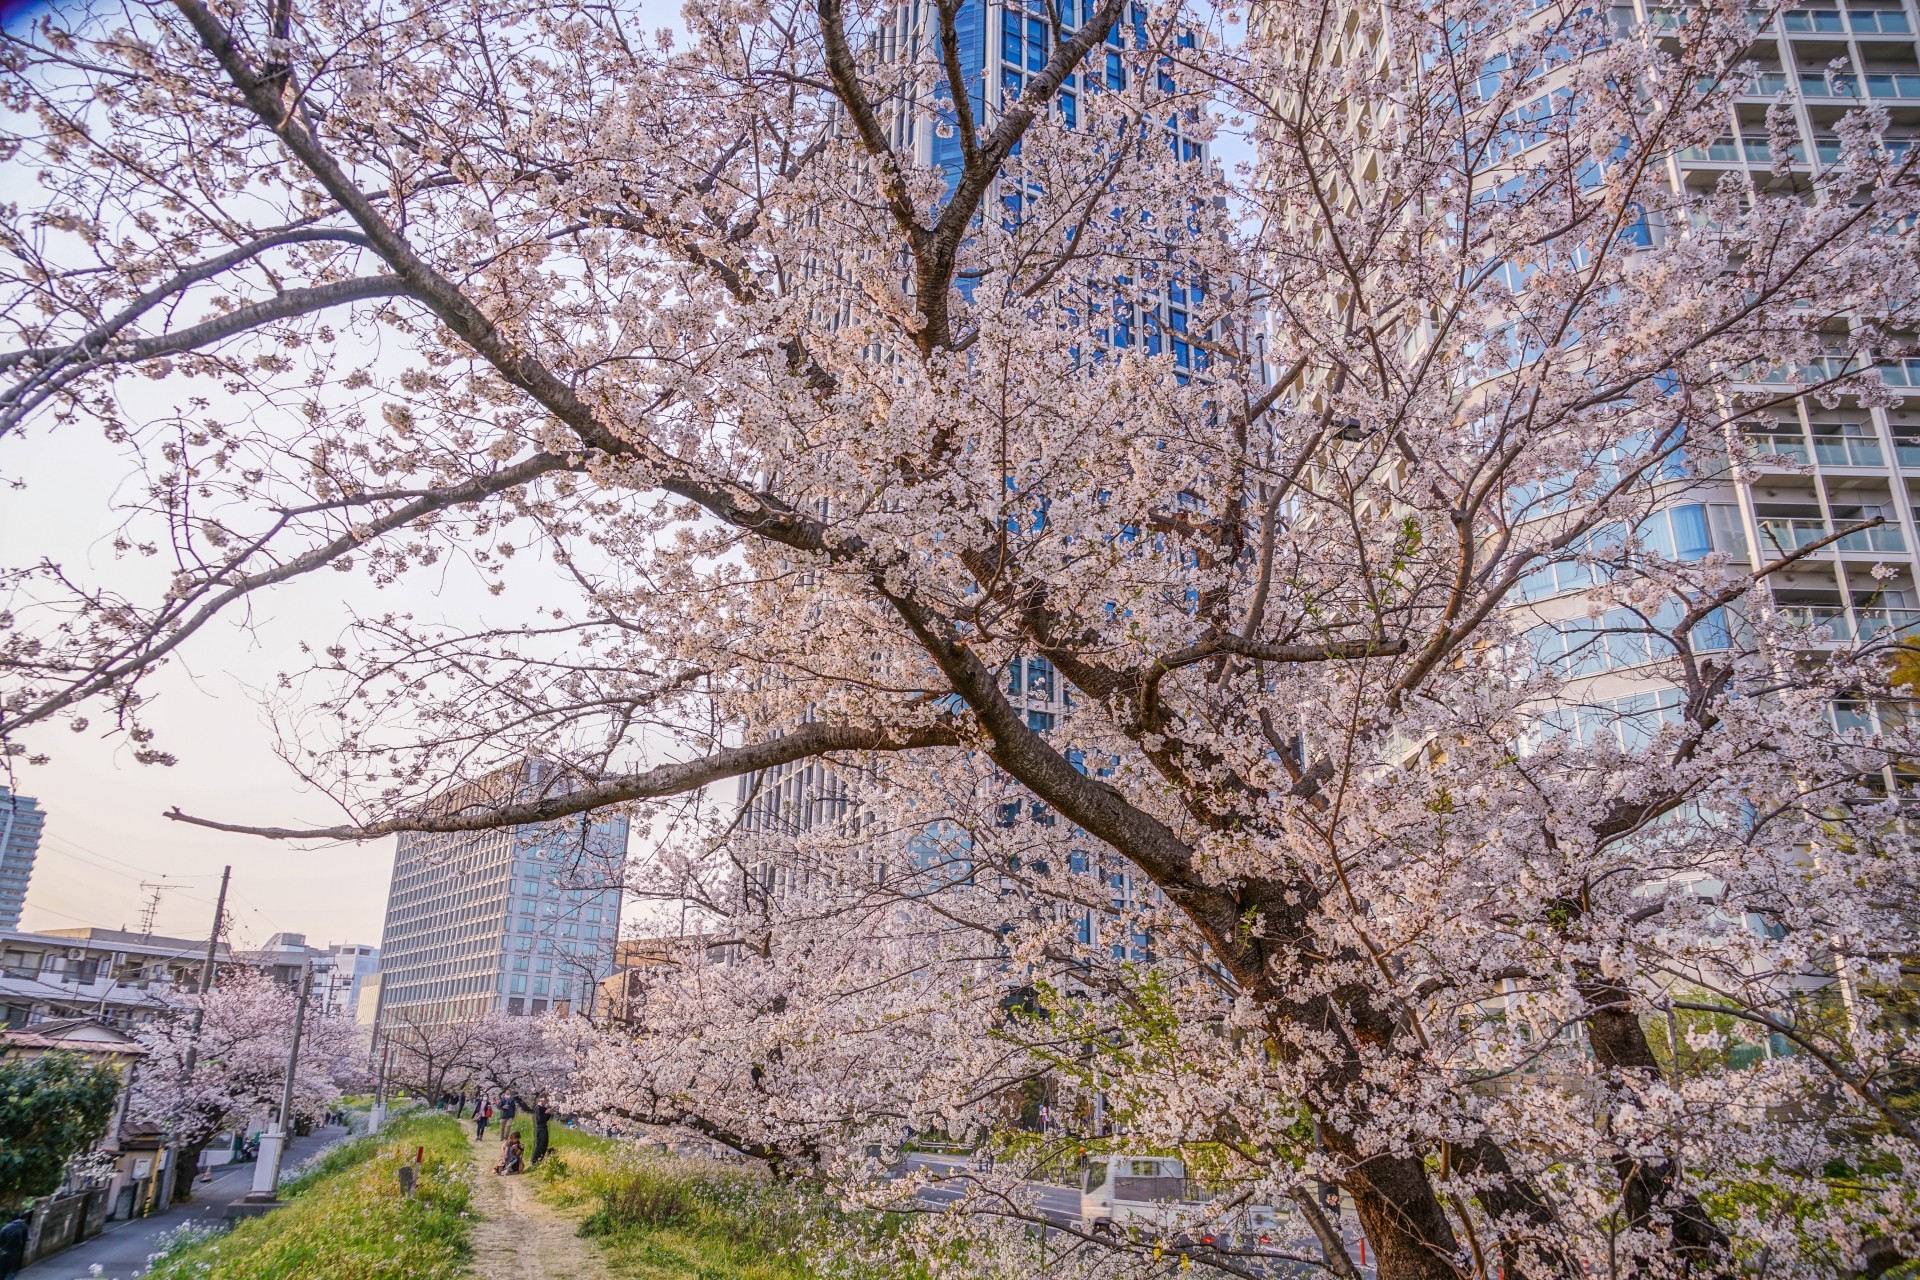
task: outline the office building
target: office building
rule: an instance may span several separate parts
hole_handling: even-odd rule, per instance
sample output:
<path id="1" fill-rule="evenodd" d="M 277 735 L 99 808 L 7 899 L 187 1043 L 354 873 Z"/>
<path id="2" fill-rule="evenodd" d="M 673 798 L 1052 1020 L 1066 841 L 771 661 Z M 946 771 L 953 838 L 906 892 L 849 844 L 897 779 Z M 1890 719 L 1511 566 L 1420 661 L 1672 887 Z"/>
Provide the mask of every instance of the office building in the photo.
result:
<path id="1" fill-rule="evenodd" d="M 361 979 L 353 1004 L 349 1010 L 356 1026 L 372 1028 L 377 1024 L 382 988 L 382 976 L 377 970 Z"/>
<path id="2" fill-rule="evenodd" d="M 0 785 L 0 931 L 18 928 L 43 828 L 45 815 L 33 798 L 15 795 L 10 789 Z"/>
<path id="3" fill-rule="evenodd" d="M 348 1016 L 356 1016 L 366 984 L 379 970 L 380 948 L 365 944 L 335 944 L 325 949 L 325 1002 L 323 1006 L 328 1012 Z"/>
<path id="4" fill-rule="evenodd" d="M 816 871 L 791 853 L 795 840 L 825 828 L 856 844 L 864 817 L 856 800 L 860 779 L 815 760 L 800 760 L 740 778 L 738 797 L 741 812 L 732 845 L 742 872 L 741 897 L 751 907 L 805 888 Z M 980 0 L 961 0 L 952 18 L 959 65 L 976 122 L 983 131 L 1018 98 L 1029 80 L 1094 12 L 1093 0 L 1063 0 L 1052 13 L 1062 24 L 1056 37 L 1049 11 L 1034 4 L 1023 8 Z M 1060 288 L 1084 293 L 1095 342 L 1112 351 L 1135 348 L 1149 356 L 1171 356 L 1183 382 L 1207 368 L 1201 328 L 1189 319 L 1203 302 L 1203 288 L 1181 275 L 1179 262 L 1171 259 L 1154 287 L 1122 277 L 1062 282 Z M 1088 96 L 1122 88 L 1149 69 L 1126 45 L 1145 43 L 1146 10 L 1135 3 L 1060 88 L 1054 110 L 1069 127 L 1078 127 Z M 927 114 L 892 99 L 883 107 L 890 142 L 923 164 L 942 168 L 949 192 L 957 184 L 963 166 L 963 146 L 952 104 Z M 1004 689 L 1034 730 L 1048 734 L 1066 724 L 1075 696 L 1050 662 L 1029 656 L 1009 663 Z M 915 1 L 896 6 L 866 51 L 875 60 L 914 62 L 940 53 L 939 8 Z M 953 833 L 935 829 L 909 842 L 912 859 L 922 869 L 943 858 L 965 863 L 969 854 Z M 1184 161 L 1206 164 L 1206 144 L 1187 136 L 1193 112 L 1172 112 L 1157 126 L 1170 150 Z M 982 203 L 983 215 L 1014 227 L 1029 206 L 1003 175 Z M 1116 910 L 1131 909 L 1138 895 L 1130 866 L 1118 866 L 1105 879 L 1114 889 Z M 1097 927 L 1089 918 L 1081 930 L 1088 937 Z M 1156 68 L 1164 87 L 1168 74 Z"/>
<path id="5" fill-rule="evenodd" d="M 385 1026 L 398 1019 L 419 1023 L 459 1020 L 495 1013 L 536 1014 L 553 1010 L 591 1012 L 597 982 L 611 973 L 619 923 L 628 831 L 625 817 L 453 833 L 408 833 L 399 835 L 379 963 L 379 1021 Z M 456 788 L 431 802 L 448 811 L 518 803 L 565 788 L 550 763 L 536 759 Z"/>

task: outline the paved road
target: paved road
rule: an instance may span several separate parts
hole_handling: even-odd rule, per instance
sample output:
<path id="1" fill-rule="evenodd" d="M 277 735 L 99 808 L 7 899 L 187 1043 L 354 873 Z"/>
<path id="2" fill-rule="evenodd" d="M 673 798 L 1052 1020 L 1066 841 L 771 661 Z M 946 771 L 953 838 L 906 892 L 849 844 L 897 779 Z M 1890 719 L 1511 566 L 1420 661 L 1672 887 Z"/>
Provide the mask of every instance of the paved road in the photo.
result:
<path id="1" fill-rule="evenodd" d="M 145 1272 L 150 1255 L 158 1250 L 160 1237 L 189 1221 L 219 1218 L 228 1203 L 248 1193 L 255 1167 L 254 1163 L 216 1166 L 212 1182 L 194 1184 L 194 1200 L 149 1217 L 109 1223 L 101 1235 L 40 1261 L 18 1273 L 18 1280 L 95 1280 L 90 1267 L 99 1266 L 98 1280 L 128 1280 Z M 282 1167 L 286 1172 L 327 1144 L 346 1135 L 347 1130 L 333 1125 L 293 1141 Z"/>
<path id="2" fill-rule="evenodd" d="M 905 1167 L 954 1175 L 917 1191 L 915 1198 L 921 1203 L 934 1207 L 943 1207 L 964 1198 L 968 1191 L 961 1176 L 969 1166 L 966 1157 L 913 1153 L 904 1161 Z M 1081 1217 L 1082 1199 L 1079 1189 L 1044 1183 L 1027 1183 L 1034 1196 L 1034 1206 L 1045 1219 L 1057 1227 L 1083 1228 Z M 1279 1280 L 1324 1275 L 1322 1268 L 1275 1261 L 1265 1264 L 1264 1273 Z M 1360 1238 L 1348 1212 L 1345 1234 L 1350 1257 L 1357 1258 Z M 1371 1264 L 1357 1264 L 1363 1277 L 1372 1277 L 1376 1272 Z M 1258 1272 L 1262 1263 L 1250 1259 L 1246 1265 Z"/>

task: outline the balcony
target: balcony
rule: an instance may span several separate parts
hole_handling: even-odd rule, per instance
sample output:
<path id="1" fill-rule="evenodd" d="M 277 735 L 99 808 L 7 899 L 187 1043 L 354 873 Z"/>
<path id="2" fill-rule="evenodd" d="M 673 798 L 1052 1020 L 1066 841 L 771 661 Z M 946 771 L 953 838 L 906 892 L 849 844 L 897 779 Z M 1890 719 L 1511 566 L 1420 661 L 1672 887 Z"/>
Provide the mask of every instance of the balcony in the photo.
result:
<path id="1" fill-rule="evenodd" d="M 1748 163 L 1772 165 L 1774 159 L 1773 152 L 1769 139 L 1765 137 L 1746 136 L 1742 139 Z M 1786 156 L 1787 163 L 1802 164 L 1807 163 L 1804 147 L 1798 143 L 1794 143 L 1789 146 Z"/>
<path id="2" fill-rule="evenodd" d="M 1903 10 L 1851 8 L 1844 16 L 1837 8 L 1800 8 L 1782 15 L 1782 25 L 1787 32 L 1794 34 L 1839 35 L 1847 33 L 1900 35 L 1911 34 L 1911 27 Z"/>
<path id="3" fill-rule="evenodd" d="M 1912 34 L 1912 27 L 1903 11 L 1886 9 L 1874 10 L 1853 10 L 1848 13 L 1849 25 L 1855 34 L 1908 35 Z"/>
<path id="4" fill-rule="evenodd" d="M 1863 96 L 1879 100 L 1920 100 L 1920 73 L 1870 73 L 1863 76 L 1847 73 L 1834 74 L 1828 78 L 1832 88 L 1832 96 L 1855 98 Z"/>
<path id="5" fill-rule="evenodd" d="M 1878 442 L 1858 429 L 1854 432 L 1834 431 L 1822 434 L 1817 428 L 1814 439 L 1815 456 L 1822 465 L 1833 466 L 1882 468 L 1885 464 L 1883 452 Z"/>
<path id="6" fill-rule="evenodd" d="M 1743 163 L 1736 141 L 1730 137 L 1717 140 L 1706 146 L 1693 146 L 1682 149 L 1679 154 L 1682 161 L 1695 163 L 1737 165 Z"/>
<path id="7" fill-rule="evenodd" d="M 1754 451 L 1761 455 L 1776 455 L 1800 464 L 1807 464 L 1812 459 L 1804 436 L 1797 433 L 1753 433 L 1746 437 Z"/>
<path id="8" fill-rule="evenodd" d="M 1764 518 L 1759 520 L 1760 542 L 1764 551 L 1789 552 L 1816 542 L 1830 535 L 1832 531 L 1822 519 Z"/>
<path id="9" fill-rule="evenodd" d="M 1904 636 L 1920 625 L 1920 610 L 1888 607 L 1864 607 L 1855 609 L 1855 629 L 1858 640 L 1865 641 L 1884 636 Z"/>
<path id="10" fill-rule="evenodd" d="M 1749 364 L 1736 374 L 1741 381 L 1764 383 L 1799 382 L 1809 384 L 1830 382 L 1863 372 L 1865 368 L 1858 360 L 1838 355 L 1828 355 L 1789 366 Z M 1920 388 L 1920 357 L 1876 362 L 1872 367 L 1888 386 Z"/>
<path id="11" fill-rule="evenodd" d="M 1831 629 L 1835 643 L 1851 641 L 1853 628 L 1845 609 L 1834 606 L 1782 605 L 1775 610 L 1776 619 L 1785 625 L 1810 631 L 1821 628 Z"/>
<path id="12" fill-rule="evenodd" d="M 1880 637 L 1892 637 L 1910 633 L 1920 625 L 1920 610 L 1877 606 L 1855 608 L 1850 618 L 1847 611 L 1837 606 L 1784 605 L 1777 608 L 1775 618 L 1787 625 L 1808 630 L 1823 628 L 1832 631 L 1833 643 L 1865 642 Z"/>
<path id="13" fill-rule="evenodd" d="M 1790 11 L 1782 15 L 1783 28 L 1789 33 L 1802 34 L 1845 34 L 1847 29 L 1841 13 L 1837 9 L 1803 8 Z"/>
<path id="14" fill-rule="evenodd" d="M 1821 519 L 1768 517 L 1758 520 L 1762 550 L 1784 553 L 1805 547 L 1830 536 L 1835 531 Z M 1834 544 L 1841 551 L 1867 553 L 1903 553 L 1905 549 L 1904 537 L 1897 525 L 1886 524 L 1848 534 Z"/>
<path id="15" fill-rule="evenodd" d="M 1910 358 L 1897 361 L 1880 362 L 1874 367 L 1888 386 L 1909 387 L 1920 387 L 1920 358 Z"/>
<path id="16" fill-rule="evenodd" d="M 1821 357 L 1791 366 L 1780 365 L 1762 366 L 1755 364 L 1747 366 L 1738 376 L 1744 381 L 1763 383 L 1779 383 L 1796 382 L 1810 384 L 1829 382 L 1860 370 L 1850 358 L 1835 355 Z M 1913 376 L 1920 380 L 1920 360 L 1909 362 L 1915 365 Z M 1910 385 L 1905 383 L 1892 383 L 1890 379 L 1890 385 Z"/>
<path id="17" fill-rule="evenodd" d="M 1841 155 L 1841 146 L 1837 138 L 1822 138 L 1815 139 L 1816 156 L 1823 166 L 1830 166 L 1838 163 Z M 1886 159 L 1897 162 L 1903 159 L 1912 145 L 1912 138 L 1883 138 L 1878 150 Z"/>
<path id="18" fill-rule="evenodd" d="M 1783 92 L 1796 88 L 1805 96 L 1819 98 L 1836 96 L 1825 75 L 1814 73 L 1802 73 L 1796 74 L 1778 70 L 1771 70 L 1757 74 L 1746 94 L 1752 96 L 1772 98 Z"/>

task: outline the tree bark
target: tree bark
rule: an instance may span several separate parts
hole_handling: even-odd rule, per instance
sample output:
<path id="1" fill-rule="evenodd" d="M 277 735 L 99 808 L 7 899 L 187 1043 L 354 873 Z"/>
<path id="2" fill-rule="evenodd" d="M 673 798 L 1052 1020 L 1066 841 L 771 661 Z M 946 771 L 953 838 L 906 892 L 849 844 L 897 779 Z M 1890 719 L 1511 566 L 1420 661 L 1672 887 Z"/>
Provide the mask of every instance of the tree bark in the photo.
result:
<path id="1" fill-rule="evenodd" d="M 1531 1230 L 1528 1238 L 1517 1238 L 1509 1231 L 1502 1231 L 1499 1244 L 1502 1270 L 1508 1280 L 1527 1280 L 1531 1277 L 1564 1277 L 1576 1274 L 1557 1238 L 1557 1221 L 1550 1206 L 1527 1181 L 1516 1176 L 1499 1145 L 1484 1133 L 1472 1144 L 1453 1148 L 1455 1167 L 1464 1175 L 1483 1173 L 1493 1178 L 1492 1184 L 1475 1191 L 1475 1198 L 1490 1216 L 1500 1220 L 1525 1222 Z"/>
<path id="2" fill-rule="evenodd" d="M 1691 1273 L 1705 1276 L 1723 1274 L 1730 1240 L 1713 1222 L 1695 1196 L 1676 1189 L 1677 1167 L 1672 1159 L 1640 1160 L 1621 1155 L 1612 1161 L 1621 1180 L 1623 1204 L 1628 1222 L 1634 1229 L 1649 1229 L 1658 1210 L 1670 1214 L 1672 1242 Z M 1659 1065 L 1633 1006 L 1631 992 L 1621 985 L 1594 974 L 1586 976 L 1579 986 L 1589 1008 L 1584 1021 L 1595 1058 L 1607 1077 L 1610 1090 L 1625 1077 L 1651 1079 L 1659 1076 Z"/>
<path id="3" fill-rule="evenodd" d="M 210 1144 L 211 1138 L 195 1144 L 181 1148 L 178 1154 L 171 1200 L 177 1204 L 192 1200 L 195 1179 L 198 1175 L 201 1156 Z"/>

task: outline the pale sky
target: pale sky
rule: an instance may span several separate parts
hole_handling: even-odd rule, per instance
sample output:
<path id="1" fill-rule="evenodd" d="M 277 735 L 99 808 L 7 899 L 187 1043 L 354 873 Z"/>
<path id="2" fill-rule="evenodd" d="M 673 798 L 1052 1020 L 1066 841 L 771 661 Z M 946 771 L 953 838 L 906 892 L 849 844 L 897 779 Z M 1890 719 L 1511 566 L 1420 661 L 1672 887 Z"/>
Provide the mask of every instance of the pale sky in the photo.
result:
<path id="1" fill-rule="evenodd" d="M 15 785 L 40 801 L 48 816 L 21 923 L 27 928 L 134 925 L 146 898 L 142 881 L 177 883 L 162 894 L 154 928 L 175 935 L 205 937 L 223 863 L 234 867 L 231 906 L 234 931 L 242 943 L 262 942 L 274 931 L 303 932 L 311 942 L 379 942 L 391 866 L 392 840 L 306 852 L 272 842 L 185 826 L 162 816 L 169 807 L 227 820 L 291 825 L 341 820 L 334 805 L 309 791 L 273 753 L 274 737 L 247 689 L 267 684 L 280 669 L 300 666 L 296 648 L 301 637 L 329 639 L 341 629 L 341 577 L 332 574 L 259 597 L 252 632 L 216 622 L 154 681 L 152 718 L 161 745 L 181 758 L 172 768 L 136 764 L 124 739 L 54 728 L 28 740 L 53 758 L 47 766 L 15 765 Z M 0 560 L 13 565 L 44 555 L 89 578 L 122 576 L 109 543 L 117 523 L 108 503 L 126 464 L 91 428 L 78 426 L 0 442 L 0 476 L 24 478 L 28 488 L 0 496 Z"/>
<path id="2" fill-rule="evenodd" d="M 48 815 L 21 922 L 24 928 L 136 925 L 148 895 L 141 882 L 167 882 L 153 925 L 158 932 L 205 938 L 223 863 L 234 866 L 229 918 L 240 944 L 263 943 L 272 932 L 303 932 L 311 943 L 379 943 L 392 864 L 392 839 L 313 850 L 188 826 L 163 817 L 169 807 L 220 820 L 289 826 L 336 824 L 345 816 L 327 799 L 310 791 L 274 754 L 274 737 L 249 689 L 268 687 L 278 672 L 302 668 L 299 641 L 324 645 L 341 634 L 349 601 L 380 609 L 393 608 L 395 592 L 375 593 L 361 575 L 323 574 L 255 597 L 249 627 L 219 621 L 197 635 L 147 687 L 158 746 L 180 757 L 172 768 L 136 764 L 125 740 L 92 730 L 79 736 L 59 727 L 26 738 L 30 747 L 53 757 L 45 766 L 0 763 L 0 782 L 37 799 Z M 0 564 L 19 567 L 46 556 L 86 580 L 128 583 L 146 565 L 115 561 L 113 495 L 131 471 L 127 460 L 86 423 L 51 432 L 46 414 L 24 435 L 0 439 Z M 404 607 L 420 617 L 523 619 L 536 601 L 525 593 L 492 605 L 470 580 L 404 582 Z M 129 417 L 143 420 L 196 392 L 219 396 L 209 384 L 127 379 L 121 394 L 141 397 Z M 646 22 L 684 34 L 678 0 L 639 0 L 630 7 Z M 34 178 L 15 162 L 0 168 L 0 187 L 23 201 Z M 36 8 L 0 2 L 8 26 L 28 21 Z"/>

